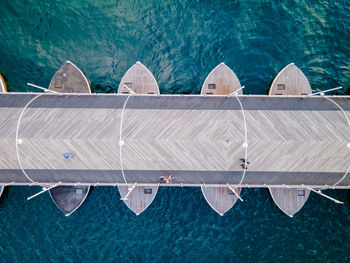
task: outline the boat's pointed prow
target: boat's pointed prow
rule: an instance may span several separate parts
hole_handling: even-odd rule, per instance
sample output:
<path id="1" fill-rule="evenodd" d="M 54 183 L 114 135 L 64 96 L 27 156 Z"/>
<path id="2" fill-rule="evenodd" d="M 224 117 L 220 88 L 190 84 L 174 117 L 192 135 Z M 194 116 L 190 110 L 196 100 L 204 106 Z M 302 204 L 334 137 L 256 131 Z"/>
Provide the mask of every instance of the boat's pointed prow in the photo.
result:
<path id="1" fill-rule="evenodd" d="M 221 216 L 223 216 L 227 211 L 231 209 L 236 202 L 238 198 L 237 197 L 227 186 L 219 187 L 207 186 L 203 186 L 201 187 L 202 193 L 203 195 L 208 204 Z M 239 195 L 240 193 L 241 188 L 238 188 L 234 189 Z"/>
<path id="2" fill-rule="evenodd" d="M 51 80 L 49 87 L 50 90 L 60 93 L 91 93 L 90 85 L 88 80 L 81 70 L 74 64 L 70 61 L 66 61 L 66 63 L 56 72 L 54 76 Z"/>
<path id="3" fill-rule="evenodd" d="M 241 88 L 240 82 L 235 74 L 226 64 L 222 62 L 211 71 L 203 83 L 201 91 L 201 95 L 227 95 L 232 93 L 239 89 L 238 94 L 242 94 Z"/>
<path id="4" fill-rule="evenodd" d="M 89 192 L 90 187 L 89 185 L 87 186 L 58 186 L 53 188 L 49 190 L 50 195 L 56 206 L 67 216 L 69 216 L 81 206 L 85 200 Z"/>
<path id="5" fill-rule="evenodd" d="M 306 95 L 312 93 L 310 84 L 308 80 L 304 74 L 294 63 L 290 63 L 281 70 L 276 76 L 270 86 L 269 95 Z"/>
<path id="6" fill-rule="evenodd" d="M 148 68 L 144 66 L 141 62 L 137 61 L 125 74 L 122 79 L 119 85 L 118 89 L 118 93 L 124 94 L 128 94 L 132 91 L 137 94 L 154 94 L 158 95 L 160 94 L 158 85 L 156 80 L 152 73 L 148 69 Z"/>
<path id="7" fill-rule="evenodd" d="M 153 201 L 157 193 L 158 189 L 158 185 L 153 185 L 155 186 L 137 186 L 132 190 L 127 199 L 123 199 L 124 202 L 130 210 L 132 210 L 137 216 L 143 212 Z M 129 186 L 118 186 L 118 189 L 121 197 L 123 197 L 127 195 L 129 190 Z"/>
<path id="8" fill-rule="evenodd" d="M 310 193 L 310 190 L 303 188 L 270 188 L 269 190 L 272 197 L 277 206 L 287 215 L 292 218 L 304 205 L 308 198 Z"/>

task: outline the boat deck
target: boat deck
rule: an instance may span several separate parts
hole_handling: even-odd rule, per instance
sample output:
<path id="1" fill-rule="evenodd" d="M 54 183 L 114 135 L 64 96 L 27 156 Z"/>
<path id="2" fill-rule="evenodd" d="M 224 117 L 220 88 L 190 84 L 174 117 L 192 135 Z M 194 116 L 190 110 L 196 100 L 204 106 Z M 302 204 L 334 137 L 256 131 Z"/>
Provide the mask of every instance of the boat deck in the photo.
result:
<path id="1" fill-rule="evenodd" d="M 55 74 L 50 83 L 49 89 L 55 92 L 62 93 L 90 93 L 90 86 L 89 82 L 85 76 L 79 68 L 71 62 L 67 61 Z"/>
<path id="2" fill-rule="evenodd" d="M 309 196 L 310 192 L 310 190 L 303 188 L 270 188 L 269 190 L 273 199 L 278 207 L 286 214 L 291 217 L 296 213 L 303 207 Z"/>
<path id="3" fill-rule="evenodd" d="M 82 186 L 58 186 L 49 190 L 50 195 L 52 199 L 58 208 L 67 216 L 68 216 L 78 209 L 82 203 L 83 203 L 89 192 L 90 187 Z"/>
<path id="4" fill-rule="evenodd" d="M 269 95 L 306 95 L 311 93 L 311 87 L 308 80 L 302 71 L 292 63 L 282 69 L 276 76 L 271 84 L 269 91 Z"/>

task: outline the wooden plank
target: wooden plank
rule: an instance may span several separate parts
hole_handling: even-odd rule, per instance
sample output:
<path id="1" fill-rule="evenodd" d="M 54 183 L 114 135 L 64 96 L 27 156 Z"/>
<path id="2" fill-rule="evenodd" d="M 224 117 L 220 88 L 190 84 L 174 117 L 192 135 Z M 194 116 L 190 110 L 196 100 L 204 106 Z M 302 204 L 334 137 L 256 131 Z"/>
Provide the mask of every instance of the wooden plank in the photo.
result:
<path id="1" fill-rule="evenodd" d="M 292 63 L 281 70 L 277 75 L 272 83 L 269 91 L 269 95 L 304 95 L 312 93 L 311 87 L 307 79 L 301 70 Z M 286 214 L 291 217 L 296 213 L 303 207 L 307 200 L 310 194 L 310 190 L 303 188 L 269 188 L 270 193 L 276 205 Z"/>
<path id="2" fill-rule="evenodd" d="M 89 82 L 85 76 L 79 68 L 71 62 L 67 61 L 55 74 L 50 83 L 49 89 L 61 93 L 91 93 L 91 90 Z M 60 185 L 56 187 L 49 190 L 50 195 L 53 201 L 58 208 L 67 216 L 71 215 L 74 212 L 81 206 L 87 197 L 90 189 L 90 185 L 80 186 L 70 186 Z M 64 151 L 61 153 L 64 154 Z"/>
<path id="3" fill-rule="evenodd" d="M 138 61 L 126 72 L 121 81 L 118 88 L 118 93 L 123 94 L 127 94 L 131 91 L 128 89 L 130 89 L 137 94 L 153 94 L 158 95 L 160 94 L 159 90 L 158 85 L 153 75 L 142 63 Z"/>
<path id="4" fill-rule="evenodd" d="M 233 71 L 227 66 L 223 63 L 221 63 L 211 71 L 202 85 L 201 94 L 212 95 L 228 95 L 241 88 L 240 83 L 237 77 Z M 219 187 L 202 186 L 201 189 L 204 197 L 207 202 L 216 212 L 222 216 L 230 209 L 231 209 L 236 202 L 238 198 L 227 186 Z M 242 188 L 234 188 L 236 193 L 240 194 Z M 237 94 L 242 94 L 242 90 L 238 90 Z M 217 137 L 220 138 L 221 134 L 217 134 Z"/>
<path id="5" fill-rule="evenodd" d="M 121 81 L 118 89 L 118 93 L 129 94 L 130 90 L 137 94 L 152 94 L 159 95 L 159 90 L 158 85 L 154 77 L 150 71 L 140 62 L 137 62 L 126 72 Z M 136 185 L 131 194 L 129 195 L 127 200 L 123 200 L 127 207 L 133 211 L 137 215 L 143 212 L 153 201 L 157 193 L 158 189 L 158 184 L 151 187 L 139 186 Z M 117 186 L 121 197 L 123 197 L 127 194 L 128 190 L 128 186 Z M 142 133 L 139 137 L 143 137 Z"/>
<path id="6" fill-rule="evenodd" d="M 80 69 L 70 61 L 66 61 L 66 63 L 56 72 L 54 76 L 51 80 L 49 87 L 50 90 L 60 93 L 91 93 L 90 85 L 88 80 Z"/>
<path id="7" fill-rule="evenodd" d="M 209 73 L 202 86 L 201 95 L 228 95 L 241 88 L 240 82 L 235 74 L 228 66 L 223 63 L 221 63 L 217 66 Z M 242 89 L 237 92 L 240 96 L 242 93 Z"/>

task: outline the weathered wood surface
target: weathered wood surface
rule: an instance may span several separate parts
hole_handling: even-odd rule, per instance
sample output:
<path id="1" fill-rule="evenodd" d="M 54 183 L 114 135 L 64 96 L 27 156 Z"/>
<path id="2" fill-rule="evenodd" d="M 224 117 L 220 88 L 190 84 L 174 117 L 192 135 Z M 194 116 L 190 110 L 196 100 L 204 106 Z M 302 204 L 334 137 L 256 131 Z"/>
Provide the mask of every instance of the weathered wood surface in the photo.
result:
<path id="1" fill-rule="evenodd" d="M 204 82 L 201 90 L 201 94 L 214 95 L 228 95 L 237 90 L 241 88 L 239 80 L 231 69 L 223 63 L 221 63 L 211 71 Z M 208 204 L 218 213 L 222 216 L 226 212 L 233 207 L 238 198 L 227 186 L 219 187 L 202 186 L 201 188 L 203 196 L 204 196 Z M 234 188 L 236 193 L 240 193 L 241 188 Z M 237 94 L 242 94 L 242 90 L 238 90 Z"/>
<path id="2" fill-rule="evenodd" d="M 80 69 L 75 66 L 72 62 L 67 61 L 56 73 L 52 79 L 49 88 L 51 90 L 62 93 L 91 93 L 91 89 L 88 81 Z M 78 209 L 83 203 L 89 193 L 90 185 L 86 185 L 84 186 L 58 186 L 49 190 L 52 199 L 58 208 L 68 216 Z M 58 84 L 58 83 L 61 83 L 60 88 Z M 60 153 L 63 155 L 65 152 Z"/>
<path id="3" fill-rule="evenodd" d="M 238 184 L 242 177 L 242 170 L 239 159 L 242 158 L 244 137 L 243 117 L 241 108 L 236 97 L 206 96 L 138 96 L 131 96 L 125 108 L 123 128 L 123 161 L 125 174 L 128 182 L 149 183 L 157 183 L 161 175 L 171 174 L 176 177 L 173 183 L 202 184 Z M 333 184 L 343 177 L 350 164 L 349 147 L 350 135 L 348 123 L 340 109 L 325 97 L 240 96 L 239 98 L 244 108 L 247 126 L 249 168 L 242 184 L 269 185 L 316 185 Z M 119 157 L 120 117 L 127 95 L 80 95 L 44 94 L 31 103 L 24 112 L 19 127 L 18 137 L 23 143 L 18 146 L 19 157 L 24 168 L 31 177 L 40 182 L 95 183 L 123 183 Z M 38 94 L 5 94 L 0 94 L 0 175 L 1 183 L 26 180 L 19 168 L 15 145 L 16 129 L 20 115 L 25 105 Z M 350 96 L 335 96 L 330 98 L 344 109 L 345 113 L 350 116 Z M 74 158 L 65 160 L 61 154 L 68 151 L 73 152 Z M 350 185 L 348 176 L 339 185 Z"/>
<path id="4" fill-rule="evenodd" d="M 91 93 L 89 81 L 78 67 L 68 60 L 55 74 L 50 83 L 49 88 L 50 90 L 61 93 Z"/>
<path id="5" fill-rule="evenodd" d="M 241 88 L 239 80 L 233 71 L 227 66 L 223 63 L 221 63 L 211 71 L 205 80 L 202 86 L 201 93 L 203 95 L 228 95 Z M 242 90 L 240 90 L 236 93 L 242 94 Z"/>
<path id="6" fill-rule="evenodd" d="M 311 93 L 311 87 L 308 80 L 302 71 L 292 63 L 282 69 L 276 76 L 270 86 L 269 95 L 306 95 Z"/>
<path id="7" fill-rule="evenodd" d="M 269 91 L 269 95 L 279 95 L 281 91 L 280 91 L 282 86 L 285 89 L 283 91 L 285 95 L 292 95 L 311 94 L 312 92 L 311 87 L 307 79 L 300 69 L 295 66 L 293 62 L 280 71 L 271 86 Z M 304 205 L 307 200 L 311 190 L 304 188 L 288 188 L 269 188 L 270 193 L 274 201 L 279 208 L 286 214 L 291 217 L 301 209 Z M 299 190 L 303 191 L 305 195 L 298 195 Z"/>
<path id="8" fill-rule="evenodd" d="M 137 94 L 154 94 L 159 95 L 159 90 L 158 85 L 152 73 L 140 62 L 136 62 L 125 74 L 122 79 L 118 88 L 118 93 L 122 94 L 126 94 L 130 93 L 130 89 Z M 127 86 L 128 88 L 124 87 Z"/>
<path id="9" fill-rule="evenodd" d="M 58 186 L 60 187 L 56 187 L 49 190 L 50 195 L 56 206 L 67 216 L 71 215 L 71 214 L 79 208 L 83 203 L 88 195 L 90 187 L 91 186 Z"/>
<path id="10" fill-rule="evenodd" d="M 159 90 L 157 82 L 152 74 L 144 65 L 138 62 L 131 67 L 123 77 L 119 86 L 118 93 L 128 92 L 132 91 L 136 94 L 159 94 Z M 127 207 L 133 211 L 137 216 L 141 213 L 151 204 L 155 197 L 157 193 L 158 189 L 158 184 L 150 187 L 140 186 L 135 186 L 131 193 L 128 197 L 127 200 L 123 200 Z M 125 197 L 128 191 L 128 186 L 117 186 L 121 197 Z M 124 87 L 127 86 L 130 90 Z"/>
<path id="11" fill-rule="evenodd" d="M 153 201 L 157 193 L 158 189 L 158 185 L 153 185 L 155 186 L 136 186 L 132 191 L 128 197 L 127 200 L 123 200 L 127 207 L 131 210 L 137 215 L 138 215 L 148 208 L 148 207 Z M 118 189 L 121 197 L 125 197 L 127 195 L 128 191 L 128 186 L 118 186 Z"/>
<path id="12" fill-rule="evenodd" d="M 272 197 L 275 203 L 281 210 L 282 211 L 289 216 L 292 217 L 303 207 L 307 200 L 309 196 L 310 192 L 310 190 L 303 188 L 270 188 L 269 190 Z M 300 194 L 299 193 L 298 195 L 299 191 L 301 191 Z"/>
<path id="13" fill-rule="evenodd" d="M 227 186 L 218 187 L 202 186 L 201 185 L 201 190 L 205 199 L 208 203 L 216 212 L 222 216 L 229 210 L 231 209 L 236 202 L 238 198 Z M 241 191 L 241 188 L 235 188 L 236 193 L 239 195 Z"/>

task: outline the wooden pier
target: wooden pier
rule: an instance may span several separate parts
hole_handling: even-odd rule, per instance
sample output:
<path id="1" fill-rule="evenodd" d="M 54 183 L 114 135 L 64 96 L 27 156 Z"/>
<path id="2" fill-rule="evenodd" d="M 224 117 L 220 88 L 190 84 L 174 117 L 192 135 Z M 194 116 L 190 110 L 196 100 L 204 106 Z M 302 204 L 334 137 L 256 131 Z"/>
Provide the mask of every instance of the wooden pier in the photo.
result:
<path id="1" fill-rule="evenodd" d="M 159 186 L 192 186 L 201 187 L 206 200 L 219 214 L 223 214 L 231 208 L 239 197 L 243 187 L 259 187 L 268 188 L 276 204 L 288 215 L 293 215 L 304 205 L 311 191 L 321 194 L 317 189 L 350 189 L 350 96 L 309 96 L 310 86 L 302 72 L 291 63 L 277 75 L 271 86 L 270 95 L 243 95 L 241 85 L 232 70 L 222 63 L 212 71 L 204 82 L 201 95 L 160 95 L 157 83 L 147 68 L 139 62 L 129 69 L 119 85 L 118 94 L 91 94 L 88 80 L 73 63 L 68 62 L 55 73 L 48 90 L 55 93 L 0 93 L 0 185 L 38 185 L 46 187 L 42 192 L 49 191 L 56 205 L 67 215 L 73 212 L 83 203 L 91 186 L 118 186 L 121 198 L 135 214 L 139 214 L 151 204 L 157 193 Z"/>
<path id="2" fill-rule="evenodd" d="M 1 183 L 29 184 L 40 183 L 91 184 L 108 185 L 125 184 L 120 159 L 120 136 L 121 118 L 123 110 L 122 138 L 123 170 L 128 184 L 158 184 L 160 176 L 171 175 L 175 177 L 172 184 L 177 185 L 184 184 L 193 186 L 230 184 L 262 187 L 284 185 L 293 186 L 349 187 L 350 179 L 347 175 L 350 162 L 349 147 L 350 136 L 347 118 L 350 110 L 350 96 L 315 96 L 311 97 L 301 96 L 207 96 L 191 95 L 187 96 L 165 95 L 156 96 L 142 95 L 132 95 L 125 106 L 129 95 L 103 94 L 54 94 L 32 93 L 2 93 L 0 97 L 0 120 L 2 124 L 0 128 L 0 173 Z M 240 161 L 245 152 L 244 143 L 247 143 L 249 165 L 242 182 L 243 172 Z M 67 160 L 62 155 L 68 151 L 74 152 L 75 157 Z M 247 142 L 245 136 L 247 130 Z"/>

